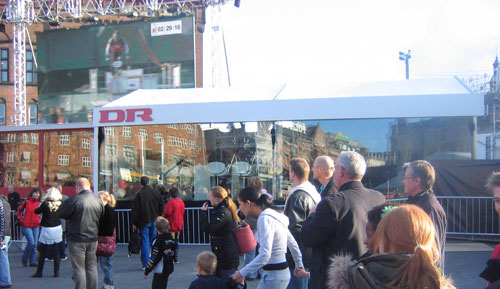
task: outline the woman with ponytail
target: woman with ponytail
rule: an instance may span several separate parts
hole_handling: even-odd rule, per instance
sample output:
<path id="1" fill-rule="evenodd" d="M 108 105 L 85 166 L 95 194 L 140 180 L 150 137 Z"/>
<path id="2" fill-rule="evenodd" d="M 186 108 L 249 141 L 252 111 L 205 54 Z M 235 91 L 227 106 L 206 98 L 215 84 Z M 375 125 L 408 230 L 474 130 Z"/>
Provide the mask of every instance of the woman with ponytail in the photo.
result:
<path id="1" fill-rule="evenodd" d="M 104 215 L 101 216 L 98 229 L 98 244 L 96 254 L 104 274 L 103 289 L 114 289 L 113 264 L 113 257 L 116 246 L 116 217 L 114 209 L 116 202 L 114 195 L 106 191 L 99 191 L 98 195 L 104 205 Z"/>
<path id="2" fill-rule="evenodd" d="M 286 259 L 287 246 L 290 250 L 295 264 L 295 270 L 305 270 L 302 261 L 302 256 L 296 241 L 288 229 L 289 222 L 287 216 L 272 207 L 272 200 L 265 194 L 252 187 L 246 187 L 239 193 L 238 200 L 239 206 L 244 215 L 257 217 L 257 230 L 256 239 L 260 246 L 258 255 L 248 264 L 231 276 L 235 282 L 241 283 L 246 276 L 262 268 L 263 270 L 262 277 L 256 289 L 286 289 L 290 280 L 290 273 Z"/>
<path id="3" fill-rule="evenodd" d="M 227 190 L 220 186 L 216 186 L 211 189 L 209 195 L 210 204 L 215 208 L 210 213 L 210 222 L 208 222 L 208 215 L 203 212 L 200 216 L 201 229 L 210 234 L 211 247 L 212 251 L 217 257 L 217 261 L 216 276 L 225 280 L 235 272 L 239 264 L 239 251 L 235 234 L 236 229 L 240 220 L 237 214 L 237 206 L 229 196 Z M 204 211 L 208 211 L 208 204 L 206 201 L 200 209 Z"/>
<path id="4" fill-rule="evenodd" d="M 455 289 L 450 279 L 444 277 L 442 272 L 436 266 L 439 256 L 438 246 L 435 240 L 435 228 L 431 219 L 422 209 L 413 205 L 403 205 L 399 207 L 383 211 L 381 220 L 375 232 L 374 254 L 368 257 L 360 259 L 358 263 L 349 266 L 349 256 L 339 256 L 334 258 L 330 267 L 328 288 L 340 289 L 344 288 L 357 289 L 394 288 L 417 289 Z"/>

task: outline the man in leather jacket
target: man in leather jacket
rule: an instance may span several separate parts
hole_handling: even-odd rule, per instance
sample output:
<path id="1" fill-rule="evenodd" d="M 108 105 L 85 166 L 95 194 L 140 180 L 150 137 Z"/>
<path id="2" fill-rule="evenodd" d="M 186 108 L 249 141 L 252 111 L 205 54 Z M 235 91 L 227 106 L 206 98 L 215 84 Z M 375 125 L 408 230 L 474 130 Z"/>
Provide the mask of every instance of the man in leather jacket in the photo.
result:
<path id="1" fill-rule="evenodd" d="M 289 178 L 294 187 L 291 190 L 285 204 L 284 214 L 289 218 L 289 225 L 288 227 L 298 244 L 303 257 L 303 262 L 306 269 L 309 268 L 311 249 L 309 248 L 303 248 L 300 239 L 300 234 L 303 222 L 304 222 L 311 212 L 312 208 L 316 206 L 320 201 L 321 197 L 314 186 L 308 180 L 310 170 L 309 165 L 305 159 L 299 158 L 295 158 L 290 161 L 289 172 Z M 291 273 L 291 278 L 287 289 L 298 289 L 307 288 L 307 279 L 299 279 L 295 277 L 293 273 L 294 267 L 294 263 L 290 252 L 287 252 L 287 259 Z"/>

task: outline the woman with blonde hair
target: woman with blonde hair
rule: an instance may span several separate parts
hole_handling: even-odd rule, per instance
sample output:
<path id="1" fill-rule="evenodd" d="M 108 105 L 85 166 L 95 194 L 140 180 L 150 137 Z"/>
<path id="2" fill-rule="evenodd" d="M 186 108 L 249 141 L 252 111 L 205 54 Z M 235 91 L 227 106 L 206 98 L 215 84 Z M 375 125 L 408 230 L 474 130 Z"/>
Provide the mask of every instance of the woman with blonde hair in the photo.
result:
<path id="1" fill-rule="evenodd" d="M 113 195 L 106 191 L 99 191 L 98 194 L 104 205 L 104 213 L 100 220 L 98 230 L 98 246 L 96 251 L 96 255 L 98 259 L 104 274 L 103 287 L 105 289 L 114 289 L 113 266 L 113 257 L 116 246 L 116 234 L 115 236 L 116 218 L 114 208 L 116 204 L 116 201 Z"/>
<path id="2" fill-rule="evenodd" d="M 235 231 L 240 220 L 237 214 L 237 207 L 224 188 L 220 186 L 212 187 L 209 193 L 210 204 L 214 207 L 210 214 L 210 222 L 208 222 L 208 215 L 203 213 L 199 216 L 202 229 L 210 234 L 212 251 L 217 257 L 217 261 L 216 276 L 225 280 L 229 278 L 237 269 L 239 264 L 239 250 L 235 234 Z M 204 211 L 208 211 L 208 201 L 200 209 Z"/>
<path id="3" fill-rule="evenodd" d="M 36 214 L 41 214 L 42 216 L 40 224 L 41 228 L 37 248 L 39 252 L 38 259 L 37 269 L 35 273 L 32 277 L 42 277 L 45 258 L 49 256 L 53 256 L 54 266 L 53 277 L 59 277 L 60 257 L 60 246 L 62 246 L 62 226 L 58 214 L 58 210 L 62 202 L 62 196 L 60 192 L 57 188 L 53 187 L 48 189 L 42 200 L 41 205 L 33 211 Z"/>
<path id="4" fill-rule="evenodd" d="M 439 252 L 435 237 L 436 232 L 432 220 L 422 209 L 413 205 L 403 205 L 399 207 L 383 211 L 381 220 L 375 232 L 375 254 L 361 259 L 356 264 L 349 266 L 349 256 L 339 256 L 334 258 L 331 265 L 329 275 L 329 288 L 348 288 L 352 289 L 365 288 L 396 288 L 419 289 L 423 288 L 430 289 L 450 289 L 455 288 L 450 280 L 444 277 L 443 273 L 435 266 L 439 258 Z"/>

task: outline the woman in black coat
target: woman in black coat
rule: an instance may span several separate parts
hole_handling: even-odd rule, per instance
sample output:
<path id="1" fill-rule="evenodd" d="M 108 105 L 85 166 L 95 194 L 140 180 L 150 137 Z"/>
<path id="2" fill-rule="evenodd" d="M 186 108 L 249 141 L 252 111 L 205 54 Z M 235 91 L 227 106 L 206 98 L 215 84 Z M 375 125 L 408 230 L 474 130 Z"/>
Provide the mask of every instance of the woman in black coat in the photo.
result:
<path id="1" fill-rule="evenodd" d="M 236 205 L 228 195 L 227 191 L 223 187 L 217 186 L 211 189 L 209 194 L 210 204 L 215 207 L 210 214 L 210 224 L 206 213 L 202 213 L 200 218 L 202 229 L 210 234 L 211 238 L 211 247 L 212 251 L 217 257 L 217 263 L 216 276 L 225 280 L 229 278 L 237 269 L 239 264 L 239 251 L 235 234 L 237 224 L 240 220 L 237 214 L 237 209 Z M 208 203 L 204 203 L 201 208 L 204 212 L 208 210 Z"/>

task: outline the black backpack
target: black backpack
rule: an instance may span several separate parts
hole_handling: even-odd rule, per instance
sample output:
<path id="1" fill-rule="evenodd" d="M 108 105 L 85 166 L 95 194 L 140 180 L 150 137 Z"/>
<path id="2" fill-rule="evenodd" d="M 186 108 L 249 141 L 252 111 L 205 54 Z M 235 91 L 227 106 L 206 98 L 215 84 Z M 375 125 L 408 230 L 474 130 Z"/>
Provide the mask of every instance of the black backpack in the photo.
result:
<path id="1" fill-rule="evenodd" d="M 139 254 L 139 253 L 141 249 L 141 236 L 139 232 L 137 230 L 133 229 L 132 230 L 130 237 L 130 240 L 128 246 L 129 257 L 132 254 Z"/>

